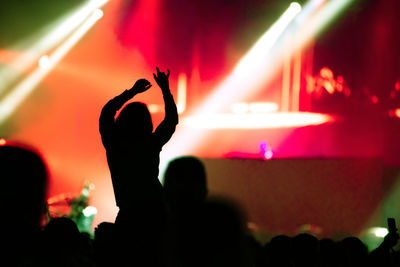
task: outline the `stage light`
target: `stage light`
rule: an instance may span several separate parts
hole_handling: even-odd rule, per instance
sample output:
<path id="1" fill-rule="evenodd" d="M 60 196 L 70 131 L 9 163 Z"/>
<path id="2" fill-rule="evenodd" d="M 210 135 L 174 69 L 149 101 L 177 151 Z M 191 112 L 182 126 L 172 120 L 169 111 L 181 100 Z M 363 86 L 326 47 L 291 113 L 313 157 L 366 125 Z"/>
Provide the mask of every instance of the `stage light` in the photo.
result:
<path id="1" fill-rule="evenodd" d="M 187 82 L 187 78 L 186 74 L 182 73 L 178 75 L 177 94 L 177 107 L 178 113 L 182 113 L 186 108 L 186 100 Z"/>
<path id="2" fill-rule="evenodd" d="M 264 141 L 262 142 L 261 142 L 259 146 L 260 150 L 261 157 L 265 160 L 268 160 L 272 158 L 273 156 L 273 152 L 268 144 Z"/>
<path id="3" fill-rule="evenodd" d="M 384 238 L 389 232 L 387 228 L 381 227 L 372 227 L 365 230 L 365 232 L 366 234 L 371 235 L 371 233 L 374 237 L 379 238 Z"/>
<path id="4" fill-rule="evenodd" d="M 49 56 L 46 60 L 46 67 L 44 68 L 39 67 L 34 71 L 26 78 L 13 88 L 10 93 L 5 96 L 0 102 L 0 124 L 2 124 L 15 110 L 18 106 L 32 91 L 51 70 L 73 47 L 84 35 L 98 20 L 99 16 L 98 12 L 93 12 L 82 25 L 63 43 L 55 50 L 53 54 Z"/>
<path id="5" fill-rule="evenodd" d="M 20 74 L 25 72 L 38 61 L 41 56 L 58 45 L 58 44 L 64 40 L 75 30 L 91 15 L 93 11 L 106 4 L 109 0 L 91 0 L 85 2 L 85 3 L 66 15 L 62 16 L 60 19 L 45 27 L 40 31 L 27 38 L 14 46 L 9 48 L 11 50 L 24 51 L 9 63 L 10 68 L 0 70 L 0 78 L 2 82 L 0 85 L 0 93 L 17 80 Z M 95 13 L 99 17 L 101 10 Z"/>
<path id="6" fill-rule="evenodd" d="M 302 10 L 302 9 L 301 5 L 297 2 L 292 2 L 289 7 L 293 10 L 293 12 L 297 14 L 298 13 Z"/>
<path id="7" fill-rule="evenodd" d="M 6 145 L 7 142 L 6 141 L 4 138 L 0 138 L 0 146 L 2 146 Z"/>
<path id="8" fill-rule="evenodd" d="M 50 67 L 49 57 L 46 55 L 45 55 L 41 57 L 40 58 L 38 62 L 39 67 L 46 69 Z"/>
<path id="9" fill-rule="evenodd" d="M 372 228 L 367 228 L 364 230 L 359 234 L 360 238 L 361 241 L 368 247 L 368 251 L 370 252 L 374 250 L 380 246 L 385 236 L 389 233 L 387 228 L 381 227 L 370 227 Z"/>
<path id="10" fill-rule="evenodd" d="M 375 227 L 374 229 L 373 227 L 373 231 L 376 237 L 384 238 L 389 232 L 388 231 L 386 228 L 379 227 Z"/>
<path id="11" fill-rule="evenodd" d="M 269 151 L 266 151 L 264 155 L 264 159 L 268 160 L 272 159 L 273 155 L 273 154 L 272 150 L 267 150 Z"/>
<path id="12" fill-rule="evenodd" d="M 249 108 L 250 112 L 255 113 L 269 113 L 278 111 L 279 107 L 276 103 L 270 102 L 254 102 L 249 104 Z"/>
<path id="13" fill-rule="evenodd" d="M 323 5 L 315 14 L 311 14 L 304 19 L 303 24 L 298 30 L 295 42 L 295 49 L 299 49 L 305 45 L 311 40 L 320 34 L 331 22 L 353 2 L 353 0 L 332 0 Z M 317 4 L 322 1 L 313 1 Z"/>
<path id="14" fill-rule="evenodd" d="M 181 124 L 184 126 L 197 129 L 256 129 L 279 128 L 283 128 L 300 127 L 308 125 L 317 125 L 334 120 L 331 116 L 323 114 L 302 112 L 297 113 L 291 112 L 284 113 L 280 112 L 278 113 L 254 114 L 253 113 L 243 114 L 229 114 L 225 113 L 213 114 L 207 114 L 183 118 Z"/>
<path id="15" fill-rule="evenodd" d="M 246 78 L 254 76 L 253 73 L 258 70 L 256 67 L 260 66 L 265 59 L 269 57 L 268 55 L 270 50 L 286 28 L 289 24 L 296 16 L 301 10 L 300 4 L 296 3 L 292 3 L 289 7 L 284 13 L 268 30 L 256 43 L 237 65 L 234 71 L 234 74 L 244 77 L 247 80 Z"/>
<path id="16" fill-rule="evenodd" d="M 248 95 L 256 88 L 263 84 L 268 75 L 268 70 L 274 67 L 272 63 L 273 54 L 271 51 L 274 45 L 287 27 L 301 10 L 298 3 L 292 3 L 279 19 L 269 28 L 238 63 L 231 74 L 218 86 L 198 111 L 199 114 L 206 113 L 217 112 L 227 103 L 232 102 L 243 97 L 244 95 Z"/>
<path id="17" fill-rule="evenodd" d="M 96 215 L 97 213 L 98 212 L 96 207 L 92 206 L 87 206 L 82 212 L 85 217 L 89 217 L 93 215 Z"/>
<path id="18" fill-rule="evenodd" d="M 234 124 L 230 115 L 227 116 L 228 121 L 223 121 L 224 115 L 213 115 L 227 107 L 231 103 L 240 102 L 244 95 L 248 95 L 261 85 L 265 83 L 271 73 L 270 70 L 276 68 L 274 60 L 275 53 L 272 53 L 272 49 L 285 30 L 299 12 L 299 6 L 295 4 L 291 4 L 272 26 L 263 34 L 238 63 L 232 72 L 220 85 L 215 88 L 211 94 L 193 114 L 195 115 L 181 120 L 186 122 L 180 124 L 187 127 L 178 128 L 173 139 L 166 146 L 167 153 L 161 156 L 160 167 L 161 173 L 167 164 L 167 160 L 179 154 L 191 153 L 202 141 L 206 136 L 208 132 L 198 129 L 205 129 L 223 127 L 215 124 L 217 120 L 221 120 L 222 125 L 230 126 Z M 252 124 L 250 122 L 244 127 L 251 128 Z M 206 124 L 209 117 L 211 125 Z M 194 133 L 192 127 L 198 128 Z M 257 125 L 260 121 L 256 121 L 253 125 Z M 197 124 L 197 119 L 200 119 L 199 124 Z M 180 140 L 175 143 L 173 140 Z M 171 146 L 171 150 L 167 149 Z"/>
<path id="19" fill-rule="evenodd" d="M 242 102 L 240 103 L 234 103 L 231 107 L 231 111 L 236 114 L 247 113 L 249 110 L 249 105 L 246 103 Z"/>
<path id="20" fill-rule="evenodd" d="M 224 81 L 221 85 L 217 87 L 196 113 L 202 114 L 219 112 L 227 103 L 240 100 L 244 95 L 249 95 L 264 84 L 268 78 L 276 69 L 276 61 L 271 54 L 271 49 L 281 35 L 291 22 L 295 19 L 297 15 L 302 16 L 302 20 L 297 20 L 296 23 L 304 23 L 304 25 L 297 25 L 296 27 L 299 31 L 293 44 L 288 51 L 284 47 L 280 47 L 274 54 L 282 55 L 286 53 L 291 54 L 306 44 L 310 39 L 314 37 L 346 7 L 353 1 L 351 0 L 333 0 L 324 5 L 313 17 L 313 12 L 325 1 L 319 0 L 315 0 L 307 4 L 304 13 L 298 3 L 291 3 L 289 7 L 273 26 L 263 35 L 237 65 L 231 74 Z"/>
<path id="21" fill-rule="evenodd" d="M 166 145 L 172 149 L 168 152 L 171 158 L 177 154 L 193 153 L 209 132 L 205 129 L 223 127 L 216 124 L 214 120 L 220 120 L 221 123 L 230 124 L 220 119 L 220 115 L 212 115 L 224 109 L 228 103 L 241 102 L 244 96 L 254 93 L 265 84 L 277 70 L 283 55 L 292 54 L 301 49 L 320 33 L 337 16 L 354 0 L 333 0 L 329 1 L 319 0 L 310 0 L 300 12 L 298 5 L 292 4 L 271 28 L 262 36 L 237 65 L 229 76 L 218 86 L 214 90 L 193 116 L 182 120 L 186 127 L 178 128 L 170 145 Z M 292 114 L 296 119 L 283 120 L 278 123 L 269 123 L 270 125 L 262 125 L 259 120 L 252 120 L 256 127 L 279 127 L 296 127 L 305 126 L 310 124 L 314 125 L 334 120 L 329 115 L 317 114 L 299 113 Z M 295 37 L 289 48 L 282 46 L 272 48 L 286 30 L 290 30 Z M 238 128 L 243 121 L 232 121 L 229 127 Z M 194 133 L 190 128 L 192 127 L 198 128 Z M 245 127 L 250 127 L 253 123 L 247 123 Z M 292 27 L 288 28 L 293 19 Z M 211 124 L 206 120 L 210 119 Z M 196 119 L 200 119 L 198 124 Z"/>
<path id="22" fill-rule="evenodd" d="M 270 102 L 252 102 L 250 103 L 240 102 L 238 103 L 234 103 L 231 107 L 231 109 L 232 113 L 236 114 L 240 114 L 249 112 L 254 113 L 267 113 L 274 112 L 278 111 L 279 107 L 276 103 Z"/>
<path id="23" fill-rule="evenodd" d="M 100 9 L 96 9 L 93 11 L 93 15 L 95 19 L 99 19 L 103 17 L 104 14 L 102 10 Z"/>

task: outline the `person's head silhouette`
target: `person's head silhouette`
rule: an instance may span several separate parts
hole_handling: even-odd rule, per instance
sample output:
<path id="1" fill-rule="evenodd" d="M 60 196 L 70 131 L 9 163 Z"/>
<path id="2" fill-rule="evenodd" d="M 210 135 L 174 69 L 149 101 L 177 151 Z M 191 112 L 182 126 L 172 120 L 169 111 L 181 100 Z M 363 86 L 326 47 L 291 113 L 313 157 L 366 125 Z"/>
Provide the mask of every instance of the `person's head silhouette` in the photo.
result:
<path id="1" fill-rule="evenodd" d="M 0 145 L 0 156 L 2 184 L 1 203 L 2 211 L 5 216 L 13 219 L 13 223 L 12 227 L 23 227 L 26 229 L 31 229 L 39 227 L 45 211 L 48 176 L 48 170 L 45 162 L 38 152 L 34 149 L 21 144 L 7 141 L 4 145 Z"/>
<path id="2" fill-rule="evenodd" d="M 173 160 L 169 163 L 164 176 L 164 190 L 167 203 L 173 208 L 177 208 L 183 205 L 196 205 L 202 203 L 205 199 L 208 193 L 205 167 L 204 166 L 200 159 L 192 156 L 184 156 Z"/>
<path id="3" fill-rule="evenodd" d="M 146 136 L 152 133 L 153 129 L 153 125 L 151 116 L 146 104 L 139 102 L 133 102 L 126 105 L 122 110 L 119 115 L 116 119 L 116 126 L 117 130 L 121 135 L 130 137 L 135 136 L 141 137 L 142 136 Z"/>

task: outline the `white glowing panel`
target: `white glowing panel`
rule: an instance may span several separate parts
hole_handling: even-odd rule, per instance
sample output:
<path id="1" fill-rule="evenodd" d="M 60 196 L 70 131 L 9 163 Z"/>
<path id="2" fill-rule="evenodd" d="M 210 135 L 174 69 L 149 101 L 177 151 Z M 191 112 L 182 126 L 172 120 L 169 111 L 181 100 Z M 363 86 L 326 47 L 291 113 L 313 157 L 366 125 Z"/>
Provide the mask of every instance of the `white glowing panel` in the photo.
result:
<path id="1" fill-rule="evenodd" d="M 244 102 L 240 102 L 238 103 L 234 103 L 231 107 L 231 112 L 237 114 L 250 112 L 253 113 L 264 113 L 277 112 L 279 108 L 278 104 L 277 104 L 273 102 L 254 102 L 248 103 Z"/>
<path id="2" fill-rule="evenodd" d="M 251 113 L 264 113 L 277 112 L 279 108 L 279 107 L 276 103 L 270 102 L 253 102 L 249 104 L 249 109 Z"/>
<path id="3" fill-rule="evenodd" d="M 186 100 L 187 82 L 187 77 L 185 73 L 181 73 L 178 77 L 177 92 L 177 107 L 178 113 L 182 113 L 186 108 Z"/>
<path id="4" fill-rule="evenodd" d="M 278 113 L 256 114 L 249 113 L 247 114 L 212 114 L 195 116 L 183 119 L 181 124 L 190 128 L 209 129 L 252 129 L 275 128 L 280 128 L 299 127 L 309 125 L 317 125 L 333 121 L 332 117 L 324 114 L 303 112 L 291 112 L 289 113 Z"/>

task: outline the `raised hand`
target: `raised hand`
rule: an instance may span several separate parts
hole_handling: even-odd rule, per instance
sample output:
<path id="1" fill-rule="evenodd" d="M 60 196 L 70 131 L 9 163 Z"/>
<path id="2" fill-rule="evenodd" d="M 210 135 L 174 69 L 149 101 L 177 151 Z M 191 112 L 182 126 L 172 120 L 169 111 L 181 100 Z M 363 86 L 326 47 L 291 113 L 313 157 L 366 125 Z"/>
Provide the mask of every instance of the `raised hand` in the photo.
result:
<path id="1" fill-rule="evenodd" d="M 153 73 L 154 78 L 157 83 L 163 91 L 164 93 L 164 90 L 169 90 L 169 80 L 170 72 L 168 68 L 167 71 L 168 72 L 161 72 L 158 67 L 156 67 L 157 73 Z"/>
<path id="2" fill-rule="evenodd" d="M 131 90 L 137 93 L 145 92 L 146 91 L 152 86 L 148 80 L 144 79 L 140 79 L 136 81 L 136 82 L 130 90 Z"/>

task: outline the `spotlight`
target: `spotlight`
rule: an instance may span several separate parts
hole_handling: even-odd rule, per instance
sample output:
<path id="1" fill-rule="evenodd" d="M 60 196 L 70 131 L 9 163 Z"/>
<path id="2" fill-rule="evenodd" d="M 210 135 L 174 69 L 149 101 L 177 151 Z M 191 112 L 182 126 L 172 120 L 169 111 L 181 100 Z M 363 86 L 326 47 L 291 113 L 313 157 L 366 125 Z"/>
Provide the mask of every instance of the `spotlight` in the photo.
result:
<path id="1" fill-rule="evenodd" d="M 375 236 L 378 237 L 382 238 L 386 236 L 388 234 L 388 230 L 385 228 L 379 227 L 377 227 L 373 229 Z"/>
<path id="2" fill-rule="evenodd" d="M 39 63 L 40 67 L 38 68 L 22 81 L 8 94 L 0 101 L 0 125 L 15 111 L 18 106 L 34 89 L 52 69 L 75 45 L 92 27 L 99 19 L 99 13 L 94 11 L 79 28 L 52 53 L 52 55 L 42 57 Z"/>
<path id="3" fill-rule="evenodd" d="M 297 2 L 292 2 L 289 7 L 293 10 L 294 13 L 299 13 L 302 9 L 301 5 Z"/>
<path id="4" fill-rule="evenodd" d="M 267 160 L 272 159 L 273 155 L 273 152 L 270 146 L 264 141 L 262 142 L 261 142 L 259 146 L 260 150 L 260 152 L 262 159 Z"/>
<path id="5" fill-rule="evenodd" d="M 48 69 L 50 67 L 50 63 L 49 58 L 47 55 L 45 55 L 41 57 L 40 58 L 38 62 L 39 66 L 40 67 L 44 69 Z"/>
<path id="6" fill-rule="evenodd" d="M 182 113 L 186 108 L 186 100 L 187 82 L 187 77 L 185 73 L 181 73 L 178 77 L 177 94 L 177 105 L 178 113 Z"/>
<path id="7" fill-rule="evenodd" d="M 0 146 L 2 146 L 6 145 L 7 142 L 6 141 L 4 138 L 0 138 Z"/>
<path id="8" fill-rule="evenodd" d="M 96 215 L 97 213 L 97 208 L 93 206 L 87 206 L 82 212 L 85 217 L 89 217 L 93 215 Z"/>
<path id="9" fill-rule="evenodd" d="M 93 17 L 98 20 L 98 19 L 102 18 L 104 14 L 102 10 L 101 9 L 97 9 L 93 11 Z"/>
<path id="10" fill-rule="evenodd" d="M 217 112 L 223 107 L 225 103 L 231 102 L 241 98 L 245 95 L 249 95 L 262 85 L 275 68 L 273 63 L 275 54 L 271 51 L 285 30 L 297 15 L 300 11 L 299 4 L 292 3 L 273 25 L 268 29 L 239 62 L 233 71 L 214 91 L 211 96 L 207 99 L 198 112 L 199 114 Z"/>
<path id="11" fill-rule="evenodd" d="M 16 69 L 20 73 L 27 71 L 30 67 L 38 61 L 40 56 L 46 53 L 55 47 L 76 29 L 95 11 L 97 17 L 103 12 L 95 10 L 108 2 L 108 0 L 92 0 L 86 2 L 73 11 L 62 17 L 50 25 L 47 25 L 42 31 L 35 33 L 13 47 L 9 49 L 18 51 L 23 50 L 25 52 L 10 62 L 11 69 Z M 2 82 L 0 85 L 0 93 L 16 81 L 19 77 L 19 75 L 12 71 L 7 69 L 3 70 L 0 70 L 0 78 Z"/>
<path id="12" fill-rule="evenodd" d="M 195 129 L 258 129 L 281 128 L 286 128 L 299 127 L 311 125 L 317 125 L 325 123 L 329 121 L 333 121 L 333 118 L 325 114 L 301 112 L 302 113 L 285 113 L 282 112 L 278 113 L 247 113 L 231 114 L 225 113 L 211 114 L 207 114 L 189 117 L 182 120 L 181 125 Z"/>

